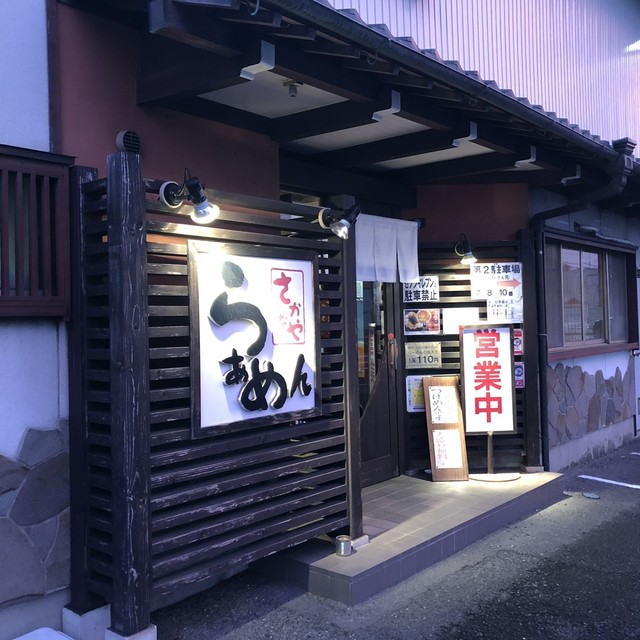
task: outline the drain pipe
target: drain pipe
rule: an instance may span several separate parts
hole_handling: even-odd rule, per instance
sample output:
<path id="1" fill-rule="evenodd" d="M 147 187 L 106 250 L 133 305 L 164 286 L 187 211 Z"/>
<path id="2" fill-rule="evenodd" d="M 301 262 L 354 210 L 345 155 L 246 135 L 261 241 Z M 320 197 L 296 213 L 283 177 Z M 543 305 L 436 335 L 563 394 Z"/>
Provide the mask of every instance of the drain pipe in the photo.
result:
<path id="1" fill-rule="evenodd" d="M 580 198 L 566 205 L 539 212 L 533 215 L 529 223 L 534 236 L 536 295 L 538 330 L 538 381 L 540 393 L 541 453 L 544 470 L 549 470 L 548 406 L 547 379 L 548 357 L 548 342 L 546 316 L 546 298 L 544 262 L 544 221 L 593 207 L 597 202 L 620 195 L 623 191 L 634 168 L 633 150 L 636 143 L 626 138 L 612 142 L 614 149 L 620 153 L 618 159 L 610 165 L 608 172 L 612 179 L 605 185 L 584 195 Z"/>

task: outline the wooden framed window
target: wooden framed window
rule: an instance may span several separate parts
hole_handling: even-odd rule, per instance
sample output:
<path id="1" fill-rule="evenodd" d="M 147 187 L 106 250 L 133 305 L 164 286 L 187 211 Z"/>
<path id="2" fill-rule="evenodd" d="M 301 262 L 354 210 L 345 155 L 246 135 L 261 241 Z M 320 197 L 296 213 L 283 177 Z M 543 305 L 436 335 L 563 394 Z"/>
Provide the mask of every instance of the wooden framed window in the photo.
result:
<path id="1" fill-rule="evenodd" d="M 635 266 L 635 253 L 631 248 L 627 249 L 551 237 L 547 239 L 545 249 L 545 276 L 547 339 L 550 353 L 560 353 L 566 357 L 569 351 L 581 352 L 586 349 L 591 353 L 613 350 L 637 342 L 636 331 L 631 331 L 637 317 L 634 270 Z"/>
<path id="2" fill-rule="evenodd" d="M 0 317 L 67 316 L 69 300 L 69 235 L 68 168 L 72 159 L 62 156 L 0 145 Z"/>

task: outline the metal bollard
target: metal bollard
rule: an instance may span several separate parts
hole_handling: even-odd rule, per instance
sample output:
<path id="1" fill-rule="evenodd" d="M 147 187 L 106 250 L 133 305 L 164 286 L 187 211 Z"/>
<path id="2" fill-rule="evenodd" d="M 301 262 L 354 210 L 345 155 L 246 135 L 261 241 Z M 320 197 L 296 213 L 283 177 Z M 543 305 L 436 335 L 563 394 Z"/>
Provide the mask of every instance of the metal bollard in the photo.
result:
<path id="1" fill-rule="evenodd" d="M 352 549 L 351 538 L 347 535 L 338 535 L 335 540 L 336 546 L 336 555 L 343 557 L 351 555 Z"/>

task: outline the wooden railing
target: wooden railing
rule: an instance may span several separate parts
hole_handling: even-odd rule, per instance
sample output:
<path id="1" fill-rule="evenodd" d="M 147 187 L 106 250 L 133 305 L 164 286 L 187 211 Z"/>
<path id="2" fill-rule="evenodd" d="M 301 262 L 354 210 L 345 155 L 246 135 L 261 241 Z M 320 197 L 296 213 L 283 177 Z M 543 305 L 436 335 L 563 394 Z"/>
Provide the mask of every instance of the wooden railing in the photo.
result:
<path id="1" fill-rule="evenodd" d="M 67 157 L 41 152 L 34 152 L 0 145 L 0 317 L 59 316 L 65 317 L 68 313 L 69 297 L 69 236 L 68 167 L 72 160 Z"/>

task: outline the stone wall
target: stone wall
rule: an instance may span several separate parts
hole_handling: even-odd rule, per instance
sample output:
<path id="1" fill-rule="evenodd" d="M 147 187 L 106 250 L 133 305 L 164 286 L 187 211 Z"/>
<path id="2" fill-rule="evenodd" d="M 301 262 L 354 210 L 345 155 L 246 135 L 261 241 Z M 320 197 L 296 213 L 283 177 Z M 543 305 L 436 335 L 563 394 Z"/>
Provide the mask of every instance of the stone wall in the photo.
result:
<path id="1" fill-rule="evenodd" d="M 19 451 L 15 459 L 0 455 L 0 563 L 4 579 L 0 579 L 0 606 L 30 597 L 39 596 L 65 588 L 69 585 L 69 460 L 66 436 L 68 431 L 66 423 L 59 428 L 47 430 L 29 429 L 25 434 Z"/>
<path id="2" fill-rule="evenodd" d="M 635 400 L 634 362 L 630 355 L 624 375 L 619 367 L 616 367 L 615 375 L 605 378 L 602 370 L 598 370 L 593 374 L 583 370 L 580 366 L 567 366 L 561 363 L 548 367 L 547 374 L 549 442 L 550 447 L 562 444 L 630 418 L 634 414 Z"/>

